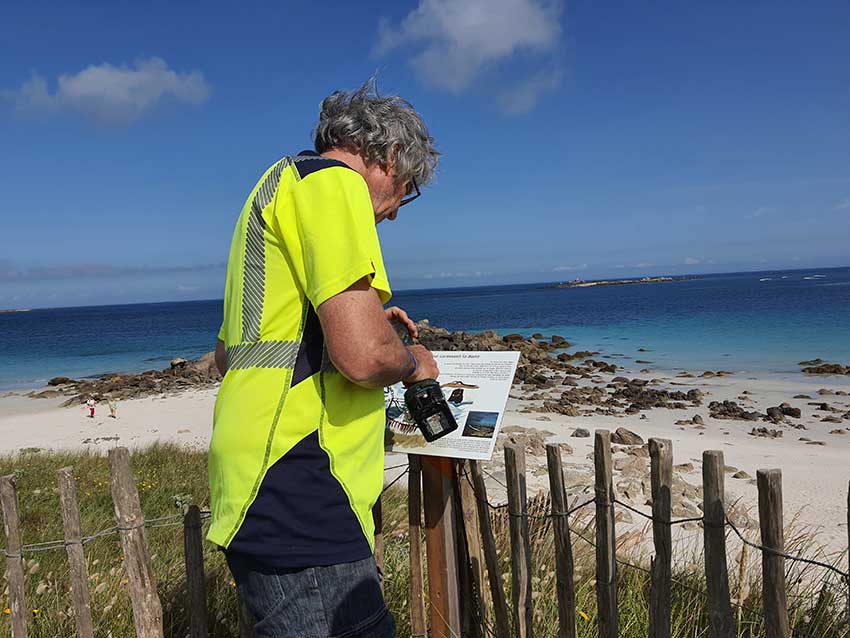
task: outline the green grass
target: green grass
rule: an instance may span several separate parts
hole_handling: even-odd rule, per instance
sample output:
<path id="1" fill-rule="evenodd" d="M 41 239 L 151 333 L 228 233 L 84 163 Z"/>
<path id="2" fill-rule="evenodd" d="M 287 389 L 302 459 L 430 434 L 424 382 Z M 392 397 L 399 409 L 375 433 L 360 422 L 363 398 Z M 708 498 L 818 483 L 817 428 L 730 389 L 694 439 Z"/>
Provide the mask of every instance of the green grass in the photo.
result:
<path id="1" fill-rule="evenodd" d="M 56 471 L 63 466 L 74 466 L 84 535 L 115 526 L 106 458 L 89 453 L 27 453 L 0 458 L 0 475 L 16 473 L 23 526 L 23 543 L 30 544 L 63 538 L 56 484 Z M 205 453 L 160 443 L 134 452 L 132 461 L 143 510 L 148 518 L 179 514 L 183 504 L 194 503 L 203 508 L 209 506 Z M 44 638 L 75 635 L 69 587 L 69 571 L 65 551 L 61 549 L 25 555 L 27 605 L 31 609 L 30 636 Z M 118 538 L 110 535 L 85 545 L 96 636 L 123 638 L 135 635 Z M 835 578 L 820 580 L 816 568 L 789 568 L 791 618 L 795 636 L 814 638 L 850 637 L 845 624 L 846 590 Z M 389 490 L 383 501 L 385 552 L 385 596 L 396 619 L 401 637 L 410 636 L 409 577 L 406 496 L 403 488 Z M 181 526 L 148 529 L 147 535 L 164 611 L 165 636 L 173 638 L 188 636 L 182 530 Z M 535 635 L 555 636 L 558 618 L 555 594 L 554 553 L 550 521 L 535 519 L 531 521 Z M 212 638 L 238 637 L 235 587 L 220 552 L 206 544 L 204 560 L 207 571 L 207 603 Z M 706 589 L 697 556 L 691 563 L 677 572 L 673 589 L 673 636 L 682 637 L 708 636 L 705 597 L 692 591 Z M 620 566 L 619 592 L 620 637 L 647 636 L 649 587 L 646 573 Z M 574 534 L 579 637 L 597 636 L 593 548 Z M 745 574 L 748 591 L 740 617 L 740 637 L 754 638 L 765 635 L 760 616 L 759 561 L 751 555 Z M 497 514 L 493 520 L 507 597 L 510 602 L 508 518 Z M 0 580 L 0 636 L 10 636 L 6 579 Z M 812 537 L 789 529 L 788 552 L 811 552 Z M 733 597 L 738 596 L 739 544 L 730 540 L 730 575 Z M 592 540 L 592 518 L 573 520 L 573 528 Z M 623 557 L 636 564 L 648 567 L 646 558 L 623 549 Z M 548 507 L 544 499 L 531 502 L 532 512 L 541 513 Z"/>

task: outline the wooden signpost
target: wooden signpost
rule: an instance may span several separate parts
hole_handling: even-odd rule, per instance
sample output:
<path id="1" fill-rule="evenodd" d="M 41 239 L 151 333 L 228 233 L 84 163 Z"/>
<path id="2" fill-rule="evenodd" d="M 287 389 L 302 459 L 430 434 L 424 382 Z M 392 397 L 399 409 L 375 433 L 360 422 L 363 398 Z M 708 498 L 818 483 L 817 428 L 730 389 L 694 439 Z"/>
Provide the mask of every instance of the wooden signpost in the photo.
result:
<path id="1" fill-rule="evenodd" d="M 461 621 L 459 592 L 456 526 L 457 511 L 454 500 L 454 485 L 456 480 L 455 461 L 449 458 L 421 456 L 420 460 L 422 472 L 424 513 L 430 606 L 431 634 L 432 638 L 452 638 L 461 635 Z"/>

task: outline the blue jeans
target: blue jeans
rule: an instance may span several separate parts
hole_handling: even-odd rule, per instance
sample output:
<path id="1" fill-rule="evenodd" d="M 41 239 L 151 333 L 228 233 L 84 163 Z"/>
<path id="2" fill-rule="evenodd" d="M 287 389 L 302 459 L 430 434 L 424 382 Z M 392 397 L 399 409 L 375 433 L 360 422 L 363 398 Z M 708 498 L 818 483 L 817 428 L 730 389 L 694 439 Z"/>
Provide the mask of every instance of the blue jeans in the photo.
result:
<path id="1" fill-rule="evenodd" d="M 374 558 L 336 565 L 286 570 L 266 568 L 249 558 L 228 552 L 227 561 L 241 596 L 256 622 L 255 631 L 258 638 L 396 638 L 395 623 L 384 602 Z"/>

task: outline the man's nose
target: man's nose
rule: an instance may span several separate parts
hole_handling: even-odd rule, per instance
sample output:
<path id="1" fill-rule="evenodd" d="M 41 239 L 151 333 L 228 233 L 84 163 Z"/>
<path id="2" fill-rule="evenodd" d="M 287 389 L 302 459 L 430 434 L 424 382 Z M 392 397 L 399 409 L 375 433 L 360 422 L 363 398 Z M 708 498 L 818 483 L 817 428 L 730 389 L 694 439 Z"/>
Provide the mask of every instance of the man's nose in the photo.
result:
<path id="1" fill-rule="evenodd" d="M 396 218 L 398 213 L 398 209 L 393 209 L 388 215 L 387 219 L 391 220 L 389 221 L 394 221 Z"/>

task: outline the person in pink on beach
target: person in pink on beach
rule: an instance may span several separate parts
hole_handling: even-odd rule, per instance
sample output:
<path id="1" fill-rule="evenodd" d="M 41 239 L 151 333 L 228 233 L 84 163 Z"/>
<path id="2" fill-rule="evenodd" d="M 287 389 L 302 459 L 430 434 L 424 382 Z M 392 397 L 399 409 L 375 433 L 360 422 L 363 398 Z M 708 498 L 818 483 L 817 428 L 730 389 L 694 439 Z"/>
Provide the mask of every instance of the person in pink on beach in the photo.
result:
<path id="1" fill-rule="evenodd" d="M 96 402 L 93 397 L 90 397 L 86 403 L 87 408 L 88 406 L 89 414 L 89 418 L 94 418 L 95 414 L 95 410 Z"/>

